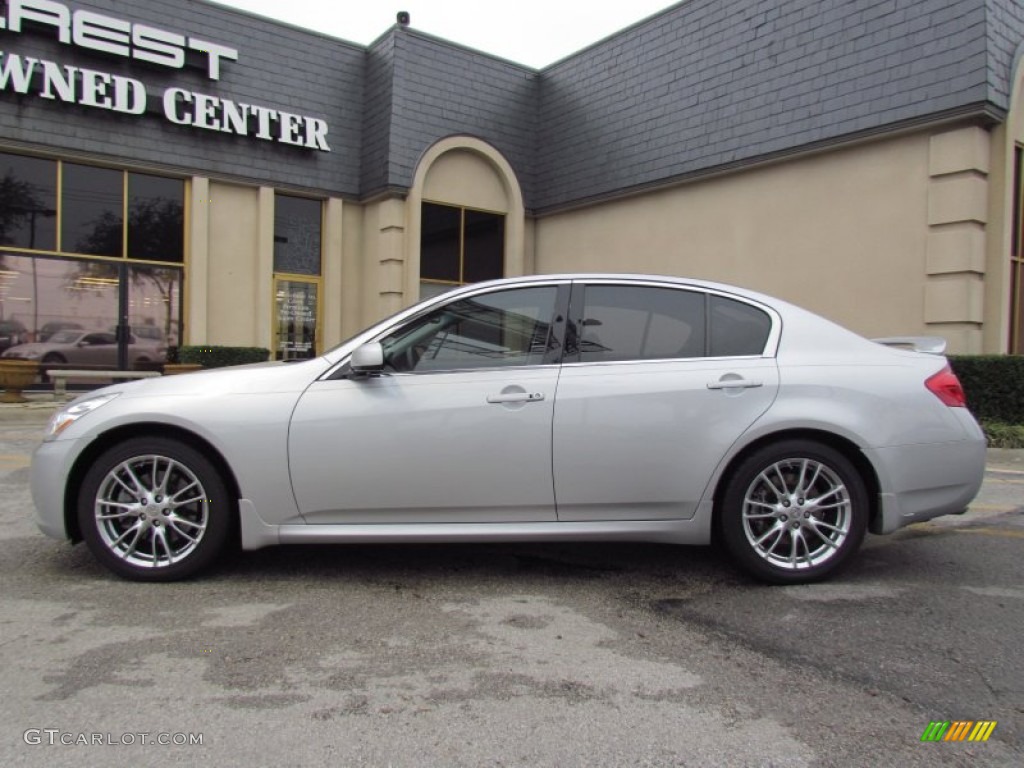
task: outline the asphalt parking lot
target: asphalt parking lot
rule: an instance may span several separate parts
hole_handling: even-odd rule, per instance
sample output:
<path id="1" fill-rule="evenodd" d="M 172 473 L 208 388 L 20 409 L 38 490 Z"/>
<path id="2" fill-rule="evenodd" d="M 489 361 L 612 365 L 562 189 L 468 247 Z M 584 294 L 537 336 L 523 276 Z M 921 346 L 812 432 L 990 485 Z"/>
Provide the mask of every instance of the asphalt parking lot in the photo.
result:
<path id="1" fill-rule="evenodd" d="M 46 414 L 41 409 L 0 418 L 0 765 L 94 766 L 142 765 L 419 766 L 1003 766 L 1024 764 L 1024 675 L 1019 660 L 1024 608 L 1024 472 L 1020 454 L 996 453 L 982 493 L 968 515 L 915 526 L 890 537 L 871 537 L 853 567 L 831 583 L 804 587 L 763 587 L 739 575 L 714 550 L 647 545 L 399 546 L 288 548 L 233 555 L 206 579 L 168 586 L 121 582 L 96 565 L 85 549 L 46 539 L 33 526 L 27 481 L 29 457 Z M 929 721 L 997 721 L 986 743 L 920 742 Z"/>

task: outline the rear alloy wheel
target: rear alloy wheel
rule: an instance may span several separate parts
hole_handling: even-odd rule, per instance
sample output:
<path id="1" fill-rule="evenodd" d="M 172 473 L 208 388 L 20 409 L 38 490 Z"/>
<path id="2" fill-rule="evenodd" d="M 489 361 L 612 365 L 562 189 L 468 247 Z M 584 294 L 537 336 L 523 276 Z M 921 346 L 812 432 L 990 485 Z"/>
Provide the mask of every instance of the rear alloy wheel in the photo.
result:
<path id="1" fill-rule="evenodd" d="M 869 514 L 867 490 L 859 472 L 847 458 L 833 448 L 812 441 L 790 440 L 762 448 L 743 460 L 729 480 L 719 518 L 720 531 L 724 542 L 739 566 L 761 580 L 779 584 L 807 583 L 823 579 L 844 566 L 859 547 L 865 534 Z"/>
<path id="2" fill-rule="evenodd" d="M 157 438 L 135 438 L 114 446 L 99 457 L 88 470 L 79 496 L 78 513 L 81 532 L 90 550 L 106 567 L 125 578 L 142 581 L 171 581 L 191 576 L 210 564 L 224 547 L 230 527 L 230 497 L 217 470 L 202 453 L 176 440 Z"/>

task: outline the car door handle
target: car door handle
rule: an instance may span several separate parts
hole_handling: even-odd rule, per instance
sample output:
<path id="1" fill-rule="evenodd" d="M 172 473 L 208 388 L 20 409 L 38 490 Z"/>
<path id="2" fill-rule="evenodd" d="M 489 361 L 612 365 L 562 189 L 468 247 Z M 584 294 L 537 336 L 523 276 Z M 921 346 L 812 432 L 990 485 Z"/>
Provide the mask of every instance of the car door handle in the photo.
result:
<path id="1" fill-rule="evenodd" d="M 707 388 L 712 390 L 725 389 L 734 389 L 755 388 L 763 386 L 764 382 L 744 379 L 728 379 L 708 383 Z"/>
<path id="2" fill-rule="evenodd" d="M 495 404 L 521 402 L 534 402 L 543 401 L 546 396 L 542 393 L 510 392 L 487 396 L 486 401 L 491 404 Z"/>

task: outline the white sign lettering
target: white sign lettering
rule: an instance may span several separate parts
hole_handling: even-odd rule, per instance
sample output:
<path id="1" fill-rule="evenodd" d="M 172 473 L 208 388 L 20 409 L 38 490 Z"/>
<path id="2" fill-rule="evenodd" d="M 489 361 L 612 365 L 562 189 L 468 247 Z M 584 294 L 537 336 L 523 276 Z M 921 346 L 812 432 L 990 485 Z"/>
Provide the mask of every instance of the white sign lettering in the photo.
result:
<path id="1" fill-rule="evenodd" d="M 238 61 L 238 51 L 220 44 L 85 10 L 73 10 L 57 0 L 7 0 L 5 13 L 0 7 L 0 30 L 21 33 L 26 22 L 53 28 L 59 43 L 177 69 L 185 67 L 187 50 L 205 54 L 207 77 L 219 81 L 222 61 Z M 0 90 L 130 115 L 145 115 L 149 106 L 146 86 L 135 78 L 0 51 Z M 171 86 L 162 95 L 163 117 L 174 124 L 273 141 L 293 146 L 331 152 L 327 142 L 328 124 L 323 120 Z"/>
<path id="2" fill-rule="evenodd" d="M 164 90 L 162 100 L 164 117 L 174 124 L 244 136 L 327 152 L 331 151 L 326 139 L 328 131 L 327 123 L 323 120 L 266 107 L 248 104 L 175 87 Z M 133 115 L 146 113 L 148 102 L 146 85 L 136 79 L 29 57 L 22 57 L 0 51 L 0 90 Z"/>
<path id="3" fill-rule="evenodd" d="M 8 0 L 6 16 L 0 15 L 0 29 L 21 33 L 25 21 L 53 27 L 60 43 L 180 69 L 185 66 L 186 51 L 191 50 L 205 55 L 208 78 L 214 80 L 220 79 L 221 61 L 226 60 L 237 61 L 238 50 L 208 41 L 175 33 L 81 9 L 72 12 L 66 5 L 55 0 Z"/>

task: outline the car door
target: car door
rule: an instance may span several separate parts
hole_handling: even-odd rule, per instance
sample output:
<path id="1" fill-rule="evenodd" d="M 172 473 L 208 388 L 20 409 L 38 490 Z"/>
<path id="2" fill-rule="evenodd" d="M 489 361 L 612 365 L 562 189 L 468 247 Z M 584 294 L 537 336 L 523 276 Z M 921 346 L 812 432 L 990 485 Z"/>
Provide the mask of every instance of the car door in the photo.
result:
<path id="1" fill-rule="evenodd" d="M 493 289 L 453 300 L 390 331 L 380 338 L 386 355 L 383 375 L 359 378 L 341 370 L 335 377 L 315 382 L 298 401 L 289 432 L 289 460 L 294 493 L 301 512 L 308 523 L 426 523 L 549 521 L 556 520 L 551 472 L 551 424 L 558 375 L 556 327 L 552 322 L 560 293 L 565 307 L 569 285 L 553 283 L 526 287 Z"/>
<path id="2" fill-rule="evenodd" d="M 771 404 L 779 387 L 775 359 L 765 351 L 771 346 L 778 319 L 763 307 L 711 292 L 662 284 L 593 282 L 574 285 L 553 430 L 553 461 L 558 519 L 564 521 L 675 519 L 692 517 L 714 470 L 731 445 Z"/>
<path id="3" fill-rule="evenodd" d="M 86 333 L 79 341 L 74 352 L 69 351 L 69 362 L 87 365 L 106 366 L 117 367 L 117 342 L 114 334 L 102 332 Z"/>

